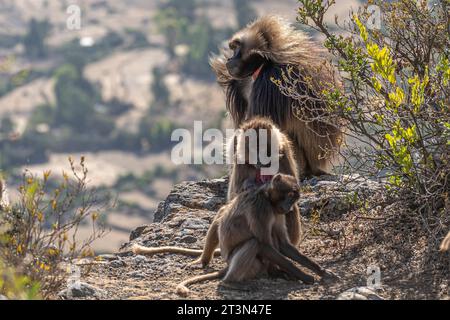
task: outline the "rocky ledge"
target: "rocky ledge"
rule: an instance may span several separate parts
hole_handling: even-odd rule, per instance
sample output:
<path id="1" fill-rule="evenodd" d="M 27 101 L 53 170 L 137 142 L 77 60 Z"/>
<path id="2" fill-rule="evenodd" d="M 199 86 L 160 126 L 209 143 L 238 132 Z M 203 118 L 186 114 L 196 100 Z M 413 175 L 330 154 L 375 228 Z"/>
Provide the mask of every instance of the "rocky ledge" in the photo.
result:
<path id="1" fill-rule="evenodd" d="M 221 286 L 220 281 L 209 281 L 192 286 L 189 298 L 196 299 L 371 299 L 448 298 L 448 283 L 442 273 L 427 273 L 423 267 L 428 252 L 420 246 L 412 250 L 411 243 L 424 243 L 424 236 L 399 228 L 400 216 L 394 217 L 388 213 L 393 211 L 392 205 L 388 206 L 383 205 L 383 199 L 377 199 L 379 205 L 367 208 L 365 199 L 375 199 L 383 185 L 377 182 L 364 180 L 360 177 L 336 176 L 328 176 L 305 181 L 302 185 L 302 197 L 300 203 L 303 223 L 306 230 L 300 250 L 340 276 L 341 280 L 331 285 L 320 284 L 306 285 L 299 282 L 266 278 L 250 281 L 247 290 L 235 290 Z M 186 182 L 176 185 L 165 201 L 160 204 L 154 216 L 156 222 L 138 228 L 131 233 L 130 241 L 124 244 L 116 254 L 103 255 L 101 261 L 94 266 L 89 275 L 83 278 L 81 283 L 75 283 L 75 288 L 69 287 L 61 294 L 61 298 L 90 299 L 178 299 L 175 289 L 177 284 L 188 277 L 220 269 L 225 265 L 220 257 L 214 259 L 207 271 L 187 265 L 193 258 L 170 254 L 159 254 L 151 257 L 135 256 L 130 252 L 131 245 L 137 243 L 149 246 L 176 245 L 191 248 L 202 248 L 205 235 L 216 212 L 225 202 L 227 179 L 216 179 L 199 182 Z M 380 269 L 379 275 L 372 276 L 371 271 Z M 377 285 L 377 289 L 372 288 L 373 283 Z"/>

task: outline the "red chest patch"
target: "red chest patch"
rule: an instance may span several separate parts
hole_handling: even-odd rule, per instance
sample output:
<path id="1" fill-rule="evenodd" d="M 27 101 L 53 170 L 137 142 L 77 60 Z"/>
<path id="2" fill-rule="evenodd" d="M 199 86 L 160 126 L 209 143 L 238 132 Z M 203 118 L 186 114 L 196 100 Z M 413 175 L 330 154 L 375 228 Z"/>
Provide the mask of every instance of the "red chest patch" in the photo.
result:
<path id="1" fill-rule="evenodd" d="M 257 170 L 256 176 L 256 180 L 255 178 L 257 184 L 264 184 L 268 182 L 272 179 L 273 175 L 263 175 L 261 174 L 261 170 Z"/>

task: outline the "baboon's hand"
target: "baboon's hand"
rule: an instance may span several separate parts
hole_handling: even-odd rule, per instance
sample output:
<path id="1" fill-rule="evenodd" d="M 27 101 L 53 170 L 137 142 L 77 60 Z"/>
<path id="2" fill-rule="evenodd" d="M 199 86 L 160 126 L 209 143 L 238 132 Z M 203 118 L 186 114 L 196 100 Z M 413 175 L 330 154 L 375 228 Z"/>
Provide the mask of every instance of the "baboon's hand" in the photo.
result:
<path id="1" fill-rule="evenodd" d="M 326 284 L 332 283 L 336 281 L 340 280 L 340 277 L 331 271 L 326 269 L 325 269 L 323 274 L 322 277 L 321 282 L 325 283 Z"/>

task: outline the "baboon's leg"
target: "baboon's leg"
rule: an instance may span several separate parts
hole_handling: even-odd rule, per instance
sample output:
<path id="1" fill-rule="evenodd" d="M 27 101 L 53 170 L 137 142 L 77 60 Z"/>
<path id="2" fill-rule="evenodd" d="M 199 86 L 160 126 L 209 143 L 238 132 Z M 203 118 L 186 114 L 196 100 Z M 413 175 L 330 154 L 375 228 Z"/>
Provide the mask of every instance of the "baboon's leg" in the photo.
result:
<path id="1" fill-rule="evenodd" d="M 228 272 L 226 274 L 224 278 L 224 282 L 239 282 L 250 279 L 254 278 L 258 275 L 263 271 L 263 266 L 262 262 L 258 259 L 259 245 L 258 241 L 255 239 L 251 239 L 246 242 L 238 248 L 236 248 L 234 253 L 233 253 L 229 262 Z"/>
<path id="2" fill-rule="evenodd" d="M 332 272 L 322 267 L 316 262 L 308 257 L 299 252 L 300 251 L 289 243 L 285 243 L 280 245 L 280 249 L 281 253 L 311 270 L 317 274 L 322 277 L 331 278 L 338 278 Z"/>
<path id="3" fill-rule="evenodd" d="M 193 262 L 193 264 L 196 264 L 201 263 L 203 267 L 206 267 L 210 262 L 212 258 L 219 243 L 218 232 L 218 228 L 219 224 L 217 219 L 214 219 L 207 233 L 205 243 L 202 254 L 201 255 L 198 259 Z"/>
<path id="4" fill-rule="evenodd" d="M 299 210 L 294 209 L 290 212 L 286 214 L 286 223 L 288 235 L 291 243 L 297 245 L 299 244 L 302 232 L 301 227 Z"/>
<path id="5" fill-rule="evenodd" d="M 304 149 L 301 146 L 301 142 L 299 142 L 297 137 L 292 137 L 291 135 L 291 139 L 294 138 L 293 141 L 293 146 L 295 159 L 297 160 L 298 172 L 299 179 L 302 180 L 310 174 L 309 170 L 308 169 L 308 162 L 305 153 Z"/>
<path id="6" fill-rule="evenodd" d="M 272 247 L 264 244 L 260 244 L 260 255 L 271 262 L 277 265 L 282 269 L 286 271 L 291 276 L 302 281 L 307 284 L 314 284 L 314 278 L 307 274 L 302 271 L 289 260 L 279 252 Z"/>
<path id="7" fill-rule="evenodd" d="M 298 279 L 292 276 L 287 272 L 279 268 L 277 265 L 271 264 L 268 269 L 268 273 L 269 277 L 274 278 L 279 278 L 291 281 L 298 280 Z"/>

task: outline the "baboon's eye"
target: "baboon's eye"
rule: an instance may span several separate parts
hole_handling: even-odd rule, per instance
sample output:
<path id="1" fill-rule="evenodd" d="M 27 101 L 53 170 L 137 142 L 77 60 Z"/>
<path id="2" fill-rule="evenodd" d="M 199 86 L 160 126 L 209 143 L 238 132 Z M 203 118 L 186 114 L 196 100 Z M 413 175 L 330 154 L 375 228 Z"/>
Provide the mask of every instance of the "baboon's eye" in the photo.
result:
<path id="1" fill-rule="evenodd" d="M 229 43 L 229 48 L 234 51 L 235 50 L 241 46 L 241 44 L 239 40 L 234 40 Z"/>

